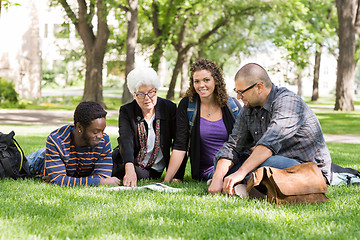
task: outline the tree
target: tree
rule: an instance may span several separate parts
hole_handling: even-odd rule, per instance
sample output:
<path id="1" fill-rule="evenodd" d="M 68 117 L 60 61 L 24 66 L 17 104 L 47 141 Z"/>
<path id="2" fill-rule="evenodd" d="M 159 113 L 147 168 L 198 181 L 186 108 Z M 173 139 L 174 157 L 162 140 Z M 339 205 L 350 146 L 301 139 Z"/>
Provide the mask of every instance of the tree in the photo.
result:
<path id="1" fill-rule="evenodd" d="M 7 8 L 11 6 L 20 6 L 20 4 L 12 2 L 9 0 L 0 0 L 0 15 L 1 17 L 1 12 L 3 7 Z"/>
<path id="2" fill-rule="evenodd" d="M 353 97 L 354 93 L 354 80 L 356 67 L 359 56 L 355 55 L 359 49 L 358 40 L 360 29 L 360 2 L 357 0 L 336 0 L 336 5 L 339 25 L 338 29 L 339 45 L 339 54 L 337 66 L 336 96 L 335 110 L 348 111 L 353 111 L 354 109 Z"/>
<path id="3" fill-rule="evenodd" d="M 103 90 L 102 77 L 103 63 L 110 31 L 107 22 L 107 17 L 108 11 L 106 1 L 102 0 L 92 0 L 88 1 L 84 0 L 77 0 L 77 7 L 70 6 L 67 0 L 57 0 L 57 2 L 61 4 L 70 20 L 74 25 L 84 44 L 86 62 L 85 85 L 82 101 L 93 101 L 98 103 L 105 107 L 106 107 L 103 99 Z M 94 16 L 96 16 L 97 26 L 95 35 L 93 21 Z M 77 9 L 77 15 L 75 12 L 73 9 Z"/>
<path id="4" fill-rule="evenodd" d="M 177 52 L 177 56 L 167 96 L 168 99 L 174 99 L 174 91 L 177 79 L 183 65 L 187 60 L 187 55 L 191 48 L 193 48 L 203 44 L 212 36 L 218 33 L 220 29 L 227 25 L 231 21 L 235 18 L 241 18 L 254 15 L 255 13 L 268 8 L 268 4 L 261 1 L 250 1 L 234 2 L 232 1 L 224 3 L 221 1 L 213 1 L 206 3 L 206 8 L 204 8 L 205 3 L 198 1 L 196 3 L 188 4 L 188 7 L 182 7 L 183 13 L 177 15 L 177 24 L 172 32 L 172 37 L 171 42 Z"/>
<path id="5" fill-rule="evenodd" d="M 127 86 L 127 76 L 129 72 L 135 68 L 135 50 L 137 41 L 138 33 L 138 0 L 128 0 L 128 6 L 120 5 L 118 6 L 126 12 L 128 28 L 127 32 L 126 45 L 126 58 L 125 77 L 125 81 L 123 89 L 122 104 L 130 102 L 132 98 L 132 96 Z"/>
<path id="6" fill-rule="evenodd" d="M 325 42 L 333 36 L 334 36 L 335 23 L 331 13 L 333 6 L 332 0 L 299 0 L 297 1 L 283 1 L 278 4 L 276 14 L 275 16 L 270 16 L 270 18 L 275 18 L 278 24 L 274 27 L 270 26 L 273 31 L 273 37 L 275 45 L 286 49 L 287 54 L 286 58 L 294 64 L 298 88 L 298 95 L 302 95 L 302 80 L 303 70 L 310 65 L 309 59 L 313 54 L 313 49 L 315 49 L 315 59 L 313 85 L 313 98 L 314 100 L 318 98 L 318 84 L 320 69 L 321 52 Z"/>
<path id="7" fill-rule="evenodd" d="M 314 31 L 310 31 L 314 34 L 315 55 L 315 59 L 313 79 L 313 89 L 312 94 L 311 101 L 317 101 L 319 97 L 319 84 L 320 72 L 321 58 L 322 52 L 326 39 L 334 38 L 335 32 L 336 20 L 333 13 L 335 12 L 333 8 L 334 7 L 333 0 L 329 0 L 325 1 L 310 1 L 310 7 L 311 11 L 309 11 L 308 17 L 310 24 L 310 28 Z"/>
<path id="8" fill-rule="evenodd" d="M 155 41 L 154 42 L 154 49 L 152 54 L 150 58 L 151 65 L 154 70 L 158 72 L 160 61 L 164 53 L 165 46 L 167 46 L 171 36 L 170 34 L 172 29 L 174 25 L 173 19 L 175 18 L 177 11 L 181 9 L 181 5 L 183 1 L 176 0 L 160 1 L 156 0 L 152 0 L 150 11 L 144 11 L 145 14 L 151 22 Z"/>

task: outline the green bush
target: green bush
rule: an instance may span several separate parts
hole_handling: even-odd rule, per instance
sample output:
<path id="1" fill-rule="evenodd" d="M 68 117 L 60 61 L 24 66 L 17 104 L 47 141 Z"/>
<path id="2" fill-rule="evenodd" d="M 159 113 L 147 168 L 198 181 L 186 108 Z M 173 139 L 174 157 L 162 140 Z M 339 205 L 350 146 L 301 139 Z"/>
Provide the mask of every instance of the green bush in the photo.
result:
<path id="1" fill-rule="evenodd" d="M 1 78 L 0 79 L 0 105 L 16 105 L 18 102 L 18 93 L 15 91 L 13 83 L 6 80 L 7 79 Z"/>

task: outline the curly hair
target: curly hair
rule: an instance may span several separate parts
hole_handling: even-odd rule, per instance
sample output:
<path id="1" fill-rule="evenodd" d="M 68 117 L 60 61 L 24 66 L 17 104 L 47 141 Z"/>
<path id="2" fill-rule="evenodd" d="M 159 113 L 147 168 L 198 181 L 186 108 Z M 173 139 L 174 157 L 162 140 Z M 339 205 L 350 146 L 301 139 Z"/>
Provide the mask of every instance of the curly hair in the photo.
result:
<path id="1" fill-rule="evenodd" d="M 84 101 L 79 104 L 76 108 L 74 112 L 74 124 L 80 123 L 84 128 L 86 128 L 91 125 L 91 122 L 95 119 L 101 118 L 105 118 L 107 114 L 107 113 L 99 103 L 88 101 Z"/>
<path id="2" fill-rule="evenodd" d="M 209 71 L 214 79 L 215 81 L 215 87 L 214 91 L 215 99 L 216 104 L 220 106 L 221 107 L 225 106 L 228 100 L 228 95 L 226 89 L 226 84 L 224 79 L 222 70 L 218 67 L 216 63 L 212 61 L 204 59 L 201 59 L 192 64 L 190 70 L 190 78 L 189 87 L 185 93 L 185 97 L 189 97 L 190 102 L 194 102 L 194 96 L 197 94 L 194 87 L 193 78 L 194 73 L 198 71 L 205 70 Z"/>

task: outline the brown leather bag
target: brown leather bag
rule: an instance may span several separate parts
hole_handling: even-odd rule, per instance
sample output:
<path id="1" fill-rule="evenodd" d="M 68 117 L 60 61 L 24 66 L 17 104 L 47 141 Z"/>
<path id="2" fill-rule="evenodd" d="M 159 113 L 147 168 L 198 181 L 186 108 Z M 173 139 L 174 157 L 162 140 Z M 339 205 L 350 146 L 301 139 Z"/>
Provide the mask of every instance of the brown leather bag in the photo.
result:
<path id="1" fill-rule="evenodd" d="M 262 167 L 253 172 L 247 184 L 247 191 L 248 193 L 255 187 L 261 191 L 260 189 L 265 187 L 265 190 L 267 198 L 270 203 L 283 204 L 283 203 L 294 204 L 302 203 L 302 204 L 322 202 L 329 201 L 325 194 L 327 191 L 327 187 L 325 179 L 323 176 L 321 171 L 314 162 L 307 162 L 284 169 L 280 169 L 269 167 Z"/>

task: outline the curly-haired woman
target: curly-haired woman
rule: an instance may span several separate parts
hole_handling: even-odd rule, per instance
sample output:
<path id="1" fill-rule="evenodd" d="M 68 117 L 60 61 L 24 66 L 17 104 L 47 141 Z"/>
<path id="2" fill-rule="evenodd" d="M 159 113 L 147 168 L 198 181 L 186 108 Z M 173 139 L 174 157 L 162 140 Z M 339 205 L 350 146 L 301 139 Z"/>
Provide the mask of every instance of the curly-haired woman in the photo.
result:
<path id="1" fill-rule="evenodd" d="M 185 166 L 187 161 L 187 150 L 190 158 L 192 178 L 198 180 L 206 180 L 211 179 L 214 171 L 214 164 L 213 159 L 215 155 L 227 139 L 232 130 L 235 120 L 234 116 L 231 109 L 228 105 L 229 98 L 226 90 L 226 86 L 221 69 L 213 62 L 203 59 L 194 63 L 191 67 L 190 72 L 190 85 L 184 97 L 178 105 L 176 127 L 176 138 L 164 182 L 166 183 L 172 181 L 177 171 L 184 173 Z M 194 101 L 198 103 L 194 122 L 190 133 L 189 131 L 189 123 L 188 110 L 189 102 L 193 103 Z M 234 99 L 238 109 L 242 108 L 238 101 Z"/>

